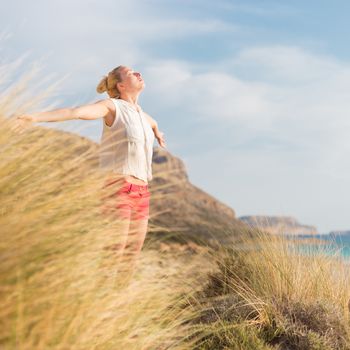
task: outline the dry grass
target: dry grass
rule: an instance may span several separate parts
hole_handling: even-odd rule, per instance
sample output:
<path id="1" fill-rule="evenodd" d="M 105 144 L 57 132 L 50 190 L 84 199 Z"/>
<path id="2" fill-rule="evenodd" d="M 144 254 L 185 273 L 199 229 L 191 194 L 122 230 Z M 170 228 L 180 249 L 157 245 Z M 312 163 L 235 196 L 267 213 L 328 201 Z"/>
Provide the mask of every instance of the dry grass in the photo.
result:
<path id="1" fill-rule="evenodd" d="M 244 247 L 235 246 L 224 249 L 223 254 L 216 254 L 212 257 L 217 261 L 219 270 L 211 274 L 207 283 L 192 301 L 201 312 L 201 316 L 192 321 L 207 333 L 198 349 L 223 348 L 228 345 L 235 349 L 271 348 L 276 349 L 350 349 L 349 307 L 350 291 L 348 287 L 350 282 L 349 267 L 336 253 L 333 255 L 317 254 L 312 250 L 307 254 L 302 254 L 295 248 L 297 243 L 282 237 L 265 234 L 261 231 L 253 240 L 247 238 Z"/>
<path id="2" fill-rule="evenodd" d="M 126 259 L 117 262 L 113 251 L 106 248 L 117 243 L 119 238 L 120 221 L 101 215 L 101 191 L 106 175 L 99 172 L 96 162 L 96 149 L 91 142 L 70 134 L 35 126 L 20 134 L 13 133 L 9 127 L 13 117 L 30 109 L 38 108 L 40 101 L 44 101 L 50 88 L 46 88 L 44 94 L 33 99 L 30 95 L 20 106 L 16 95 L 27 90 L 36 74 L 32 72 L 22 77 L 5 91 L 0 102 L 0 145 L 1 149 L 0 168 L 0 189 L 1 207 L 0 218 L 1 236 L 0 251 L 1 261 L 0 274 L 1 288 L 0 324 L 1 328 L 0 343 L 2 349 L 161 349 L 191 349 L 191 344 L 183 342 L 189 327 L 184 322 L 194 316 L 193 311 L 183 309 L 181 305 L 192 292 L 200 275 L 192 272 L 197 270 L 205 272 L 205 266 L 211 266 L 201 254 L 194 255 L 191 251 L 162 252 L 145 246 L 133 279 L 129 279 L 121 272 L 130 261 Z"/>
<path id="3" fill-rule="evenodd" d="M 155 350 L 174 349 L 349 349 L 349 271 L 347 265 L 339 258 L 317 254 L 301 254 L 294 250 L 294 242 L 261 234 L 257 237 L 252 234 L 228 247 L 218 246 L 213 249 L 187 245 L 188 251 L 172 245 L 152 241 L 152 233 L 158 230 L 152 226 L 135 274 L 131 282 L 120 272 L 130 263 L 127 259 L 118 261 L 112 251 L 105 249 L 119 241 L 120 223 L 101 215 L 101 189 L 106 177 L 96 170 L 96 148 L 89 142 L 72 135 L 38 127 L 32 128 L 19 136 L 10 131 L 9 122 L 15 116 L 31 109 L 45 109 L 40 105 L 54 87 L 45 88 L 43 95 L 25 96 L 34 72 L 29 72 L 3 93 L 0 102 L 0 196 L 1 200 L 0 217 L 1 236 L 0 249 L 0 297 L 1 349 L 102 349 Z M 18 67 L 18 63 L 1 69 L 8 73 Z M 160 198 L 158 193 L 153 200 Z"/>
<path id="4" fill-rule="evenodd" d="M 134 279 L 128 284 L 124 284 L 123 275 L 118 273 L 129 260 L 120 260 L 117 265 L 113 252 L 105 249 L 118 241 L 118 223 L 107 220 L 100 216 L 98 196 L 95 190 L 99 182 L 83 165 L 55 172 L 55 167 L 39 157 L 41 147 L 34 144 L 25 152 L 18 152 L 18 145 L 14 145 L 13 153 L 7 148 L 7 166 L 2 166 L 1 183 L 2 214 L 0 220 L 2 230 L 1 255 L 2 262 L 0 271 L 1 287 L 1 345 L 9 349 L 109 349 L 113 348 L 146 349 L 189 348 L 180 344 L 186 328 L 180 325 L 191 315 L 180 308 L 182 298 L 192 291 L 191 281 L 185 282 L 196 266 L 195 259 L 191 260 L 191 265 L 181 264 L 176 253 L 171 257 L 162 256 L 154 249 L 145 251 Z M 41 168 L 33 163 L 38 159 L 46 165 Z M 163 261 L 163 267 L 159 268 L 159 261 Z M 206 262 L 202 260 L 200 267 Z"/>

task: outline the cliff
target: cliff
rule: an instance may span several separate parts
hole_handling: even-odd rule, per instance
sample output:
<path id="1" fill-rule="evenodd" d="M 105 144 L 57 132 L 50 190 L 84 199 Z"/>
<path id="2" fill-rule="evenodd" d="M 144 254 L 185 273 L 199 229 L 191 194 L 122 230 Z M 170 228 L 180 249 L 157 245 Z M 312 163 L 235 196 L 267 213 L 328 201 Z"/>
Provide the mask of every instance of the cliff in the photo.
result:
<path id="1" fill-rule="evenodd" d="M 162 227 L 169 228 L 178 234 L 184 234 L 194 240 L 201 239 L 209 240 L 212 239 L 217 239 L 223 243 L 232 238 L 232 236 L 247 229 L 246 225 L 237 219 L 234 210 L 211 195 L 194 185 L 189 180 L 188 175 L 183 161 L 162 148 L 158 147 L 154 149 L 153 158 L 153 179 L 150 184 L 151 191 L 154 200 L 151 201 L 151 222 Z"/>

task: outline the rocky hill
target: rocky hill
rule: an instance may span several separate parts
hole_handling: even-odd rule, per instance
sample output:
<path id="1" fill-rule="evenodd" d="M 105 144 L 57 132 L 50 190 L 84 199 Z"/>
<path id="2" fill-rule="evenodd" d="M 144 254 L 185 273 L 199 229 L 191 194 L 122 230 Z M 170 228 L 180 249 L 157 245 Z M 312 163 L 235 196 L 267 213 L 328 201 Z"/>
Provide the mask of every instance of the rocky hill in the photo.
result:
<path id="1" fill-rule="evenodd" d="M 291 235 L 318 234 L 316 227 L 307 225 L 300 224 L 295 218 L 287 216 L 242 216 L 238 219 L 252 227 L 259 228 L 273 234 L 287 234 Z"/>
<path id="2" fill-rule="evenodd" d="M 248 234 L 254 234 L 256 227 L 273 234 L 280 233 L 300 235 L 311 234 L 317 234 L 317 229 L 313 226 L 300 224 L 295 218 L 287 216 L 242 216 L 237 218 L 234 210 L 227 205 L 190 182 L 185 166 L 183 161 L 163 148 L 155 147 L 152 161 L 153 179 L 149 184 L 151 195 L 149 230 L 157 240 L 194 241 L 198 243 L 216 241 L 224 243 L 236 240 Z M 72 157 L 80 156 L 89 150 L 89 162 L 92 168 L 98 169 L 99 165 L 98 157 L 100 145 L 85 137 L 69 132 L 49 128 L 47 132 L 52 133 L 52 143 L 59 142 L 58 148 L 64 142 L 66 149 L 72 149 Z M 54 137 L 57 132 L 59 137 Z"/>
<path id="3" fill-rule="evenodd" d="M 153 179 L 150 185 L 151 193 L 153 193 L 153 199 L 151 202 L 151 218 L 150 222 L 159 226 L 171 229 L 177 236 L 190 237 L 194 240 L 200 239 L 213 240 L 218 239 L 222 242 L 232 239 L 232 235 L 244 232 L 248 227 L 236 218 L 234 210 L 211 195 L 194 185 L 190 182 L 183 161 L 160 147 L 154 149 L 153 158 Z"/>
<path id="4" fill-rule="evenodd" d="M 153 179 L 149 184 L 151 195 L 149 229 L 150 235 L 158 240 L 183 242 L 192 241 L 205 244 L 216 241 L 223 243 L 235 240 L 241 234 L 249 234 L 250 228 L 241 221 L 236 218 L 234 210 L 211 195 L 194 185 L 190 181 L 183 161 L 163 148 L 154 147 L 152 166 L 153 174 Z M 47 128 L 47 132 L 51 135 L 52 148 L 56 147 L 55 142 L 59 148 L 64 144 L 66 149 L 69 150 L 58 166 L 63 166 L 68 157 L 81 157 L 84 153 L 89 153 L 89 167 L 99 169 L 99 149 L 100 145 L 85 137 L 72 133 L 55 129 Z"/>

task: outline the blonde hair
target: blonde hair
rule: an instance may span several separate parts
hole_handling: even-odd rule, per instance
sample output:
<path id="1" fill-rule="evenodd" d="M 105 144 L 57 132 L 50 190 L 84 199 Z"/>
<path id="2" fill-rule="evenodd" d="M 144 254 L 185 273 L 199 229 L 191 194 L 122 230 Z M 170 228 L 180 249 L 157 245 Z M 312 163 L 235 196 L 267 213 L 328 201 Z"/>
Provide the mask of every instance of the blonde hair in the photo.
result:
<path id="1" fill-rule="evenodd" d="M 120 93 L 117 87 L 117 83 L 122 81 L 121 73 L 120 71 L 124 66 L 120 65 L 108 73 L 108 75 L 103 77 L 97 86 L 96 91 L 99 93 L 107 92 L 110 98 L 118 98 L 120 97 Z"/>

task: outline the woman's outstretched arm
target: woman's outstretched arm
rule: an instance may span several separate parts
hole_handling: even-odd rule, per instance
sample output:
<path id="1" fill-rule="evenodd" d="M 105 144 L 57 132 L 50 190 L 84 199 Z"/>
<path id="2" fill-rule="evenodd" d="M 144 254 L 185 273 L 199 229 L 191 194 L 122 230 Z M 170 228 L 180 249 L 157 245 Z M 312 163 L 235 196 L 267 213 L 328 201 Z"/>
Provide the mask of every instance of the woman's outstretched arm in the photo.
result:
<path id="1" fill-rule="evenodd" d="M 155 136 L 158 142 L 161 147 L 166 148 L 166 143 L 164 137 L 164 133 L 159 130 L 157 121 L 154 119 L 148 114 L 144 112 L 143 112 L 146 116 L 151 126 Z"/>
<path id="2" fill-rule="evenodd" d="M 105 117 L 111 112 L 111 102 L 107 100 L 101 100 L 94 103 L 80 106 L 72 108 L 62 108 L 49 111 L 39 112 L 29 114 L 25 114 L 17 117 L 12 127 L 12 131 L 17 131 L 27 127 L 32 123 L 41 122 L 55 122 L 78 119 L 85 120 L 92 120 Z"/>

